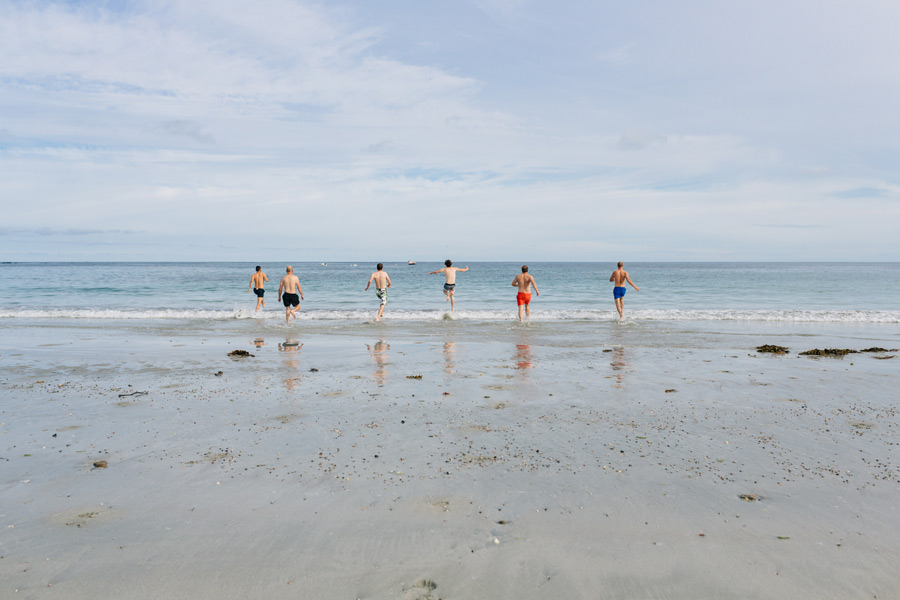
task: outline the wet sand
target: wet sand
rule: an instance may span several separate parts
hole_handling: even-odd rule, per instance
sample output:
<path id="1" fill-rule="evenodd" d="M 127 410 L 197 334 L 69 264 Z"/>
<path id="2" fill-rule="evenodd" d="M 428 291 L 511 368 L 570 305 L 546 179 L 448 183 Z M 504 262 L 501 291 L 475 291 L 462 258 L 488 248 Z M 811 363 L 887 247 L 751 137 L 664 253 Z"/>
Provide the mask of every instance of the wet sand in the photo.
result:
<path id="1" fill-rule="evenodd" d="M 466 336 L 460 327 L 437 334 L 368 326 L 356 334 L 290 333 L 281 337 L 180 336 L 176 333 L 71 334 L 60 342 L 39 334 L 15 346 L 3 338 L 0 423 L 0 597 L 5 598 L 552 598 L 891 598 L 900 594 L 900 411 L 895 400 L 900 358 L 879 360 L 873 355 L 812 358 L 795 355 L 822 340 L 775 338 L 795 351 L 785 356 L 760 355 L 752 350 L 772 337 L 738 336 L 699 347 L 652 347 L 608 339 L 566 341 L 525 327 L 499 337 Z M 253 357 L 228 358 L 234 349 L 248 350 Z"/>

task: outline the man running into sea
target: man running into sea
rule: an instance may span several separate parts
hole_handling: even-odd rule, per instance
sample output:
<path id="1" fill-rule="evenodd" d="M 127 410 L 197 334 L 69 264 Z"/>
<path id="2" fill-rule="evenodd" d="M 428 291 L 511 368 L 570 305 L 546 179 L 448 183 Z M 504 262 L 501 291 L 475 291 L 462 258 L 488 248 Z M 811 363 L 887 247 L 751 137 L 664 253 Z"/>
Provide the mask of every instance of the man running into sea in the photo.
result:
<path id="1" fill-rule="evenodd" d="M 531 287 L 534 286 L 535 293 L 539 296 L 539 292 L 534 279 L 528 272 L 528 265 L 522 265 L 522 273 L 515 277 L 511 285 L 518 288 L 517 299 L 519 321 L 523 322 L 523 305 L 524 307 L 525 315 L 530 318 Z"/>
<path id="2" fill-rule="evenodd" d="M 293 273 L 293 269 L 290 265 L 286 267 L 286 275 L 281 279 L 278 294 L 278 300 L 283 302 L 285 309 L 285 313 L 286 323 L 289 323 L 291 317 L 296 318 L 296 312 L 299 308 L 300 300 L 305 300 L 298 278 Z"/>
<path id="3" fill-rule="evenodd" d="M 614 301 L 621 320 L 624 319 L 624 303 L 623 299 L 626 291 L 624 285 L 626 281 L 637 291 L 641 291 L 632 281 L 627 271 L 623 270 L 623 262 L 618 262 L 617 266 L 617 270 L 613 272 L 609 279 L 610 282 L 614 282 Z"/>
<path id="4" fill-rule="evenodd" d="M 461 269 L 452 266 L 452 261 L 448 259 L 445 262 L 445 268 L 429 273 L 430 274 L 445 274 L 445 282 L 444 287 L 445 301 L 449 301 L 451 304 L 451 311 L 454 311 L 455 299 L 454 295 L 455 293 L 456 276 L 457 272 L 464 272 L 468 270 L 468 266 Z"/>
<path id="5" fill-rule="evenodd" d="M 256 266 L 256 272 L 252 275 L 249 288 L 248 286 L 248 293 L 252 290 L 258 298 L 257 302 L 256 311 L 258 312 L 261 307 L 265 307 L 264 294 L 265 292 L 264 287 L 264 283 L 269 281 L 265 273 L 261 271 L 261 266 Z"/>
<path id="6" fill-rule="evenodd" d="M 383 269 L 383 263 L 378 263 L 376 267 L 376 271 L 371 274 L 365 290 L 367 292 L 373 280 L 375 283 L 375 290 L 377 298 L 380 300 L 380 306 L 375 321 L 379 322 L 383 315 L 387 301 L 387 288 L 391 287 L 391 281 L 387 273 Z"/>

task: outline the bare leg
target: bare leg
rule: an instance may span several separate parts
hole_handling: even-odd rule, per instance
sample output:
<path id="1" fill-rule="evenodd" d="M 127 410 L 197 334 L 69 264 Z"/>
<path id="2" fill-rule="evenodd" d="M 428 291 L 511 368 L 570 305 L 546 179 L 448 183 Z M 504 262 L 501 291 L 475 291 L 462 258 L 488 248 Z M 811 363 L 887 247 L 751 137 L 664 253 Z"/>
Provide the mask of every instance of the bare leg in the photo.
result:
<path id="1" fill-rule="evenodd" d="M 518 308 L 518 318 L 521 323 L 523 320 L 523 305 L 519 305 Z"/>
<path id="2" fill-rule="evenodd" d="M 444 290 L 445 298 L 445 302 L 448 301 L 450 301 L 450 292 L 446 290 Z"/>
<path id="3" fill-rule="evenodd" d="M 384 305 L 381 305 L 378 312 L 377 316 L 375 320 L 377 322 L 379 322 L 383 315 L 385 307 Z"/>
<path id="4" fill-rule="evenodd" d="M 286 324 L 289 323 L 290 319 L 290 310 L 287 306 L 285 309 L 285 318 Z"/>
<path id="5" fill-rule="evenodd" d="M 526 318 L 527 316 L 530 320 L 530 306 L 531 305 L 527 304 L 525 306 L 525 310 Z"/>
<path id="6" fill-rule="evenodd" d="M 455 296 L 454 291 L 450 291 L 449 298 L 451 305 L 451 311 L 453 311 L 455 306 Z"/>
<path id="7" fill-rule="evenodd" d="M 260 296 L 260 298 L 258 298 L 256 309 L 257 313 L 260 309 L 262 303 L 263 305 L 263 300 Z"/>
<path id="8" fill-rule="evenodd" d="M 624 319 L 624 306 L 623 299 L 619 298 L 618 297 L 615 301 L 616 308 L 619 314 L 620 319 Z"/>

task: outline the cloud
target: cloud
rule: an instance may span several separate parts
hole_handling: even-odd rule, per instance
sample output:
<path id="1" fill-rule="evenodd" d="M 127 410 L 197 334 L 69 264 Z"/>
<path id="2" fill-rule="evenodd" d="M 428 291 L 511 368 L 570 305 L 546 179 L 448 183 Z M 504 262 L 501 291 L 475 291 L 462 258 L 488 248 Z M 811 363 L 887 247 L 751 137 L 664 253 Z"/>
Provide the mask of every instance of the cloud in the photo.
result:
<path id="1" fill-rule="evenodd" d="M 82 236 L 105 235 L 113 234 L 118 235 L 133 235 L 141 232 L 133 230 L 113 229 L 87 229 L 73 228 L 63 229 L 47 227 L 30 228 L 18 227 L 0 227 L 0 236 L 14 236 L 12 235 L 39 236 L 45 237 L 52 236 Z"/>
<path id="2" fill-rule="evenodd" d="M 665 144 L 667 137 L 663 135 L 653 134 L 642 130 L 636 129 L 624 133 L 619 137 L 618 148 L 625 150 L 637 150 L 656 143 Z"/>
<path id="3" fill-rule="evenodd" d="M 200 125 L 195 122 L 184 120 L 173 120 L 162 122 L 159 127 L 163 131 L 172 135 L 185 137 L 204 144 L 211 144 L 215 142 L 214 138 L 209 134 L 203 131 Z"/>
<path id="4" fill-rule="evenodd" d="M 889 193 L 888 190 L 882 188 L 866 187 L 862 187 L 834 192 L 834 196 L 840 198 L 871 198 L 884 197 Z"/>
<path id="5" fill-rule="evenodd" d="M 790 258 L 800 237 L 809 247 L 840 244 L 849 259 L 873 226 L 886 241 L 885 255 L 900 248 L 890 232 L 900 226 L 896 161 L 900 129 L 891 100 L 900 93 L 900 75 L 891 63 L 900 46 L 891 26 L 900 10 L 886 4 L 851 7 L 825 0 L 819 9 L 764 0 L 701 8 L 652 0 L 644 9 L 625 3 L 571 3 L 561 6 L 518 0 L 481 0 L 449 9 L 426 3 L 415 9 L 345 0 L 338 5 L 301 0 L 219 1 L 136 0 L 126 3 L 0 2 L 0 164 L 6 243 L 15 235 L 69 238 L 143 231 L 142 242 L 165 239 L 158 247 L 177 256 L 200 230 L 217 246 L 253 230 L 257 238 L 287 239 L 302 228 L 301 246 L 343 248 L 358 260 L 366 253 L 372 203 L 390 218 L 401 257 L 410 243 L 424 252 L 454 243 L 488 259 L 515 246 L 522 231 L 541 231 L 535 250 L 555 259 L 587 259 L 610 246 L 667 258 L 701 251 L 692 241 L 704 237 L 718 256 L 768 249 Z M 434 237 L 433 224 L 460 232 L 451 242 Z M 611 218 L 622 238 L 596 240 Z M 789 12 L 790 19 L 769 19 L 775 10 Z"/>

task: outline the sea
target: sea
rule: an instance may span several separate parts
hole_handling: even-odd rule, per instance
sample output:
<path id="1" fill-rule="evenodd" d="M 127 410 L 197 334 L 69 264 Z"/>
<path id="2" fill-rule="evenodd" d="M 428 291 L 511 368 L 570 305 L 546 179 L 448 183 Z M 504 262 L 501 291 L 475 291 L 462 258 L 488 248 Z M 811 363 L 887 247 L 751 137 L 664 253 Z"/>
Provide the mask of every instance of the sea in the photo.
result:
<path id="1" fill-rule="evenodd" d="M 636 321 L 732 321 L 900 324 L 900 263 L 630 263 L 625 266 L 641 291 L 629 287 L 624 301 L 628 319 Z M 265 311 L 255 313 L 256 296 L 247 291 L 255 263 L 164 263 L 59 263 L 0 263 L 0 320 L 158 320 L 199 324 L 210 321 L 284 322 L 284 311 L 277 301 L 278 284 L 287 263 L 261 264 L 268 277 Z M 470 269 L 457 275 L 456 309 L 451 315 L 442 290 L 443 276 L 428 273 L 443 267 L 443 263 L 421 262 L 411 265 L 404 262 L 384 263 L 392 282 L 386 316 L 390 321 L 508 321 L 516 319 L 515 289 L 510 285 L 523 266 L 517 263 L 485 262 L 454 265 Z M 541 293 L 532 300 L 533 322 L 560 321 L 617 321 L 609 278 L 615 263 L 530 263 L 529 268 Z M 300 304 L 299 322 L 349 322 L 370 320 L 379 305 L 373 290 L 363 291 L 376 263 L 322 263 L 294 262 L 293 267 L 300 280 L 306 300 Z"/>
<path id="2" fill-rule="evenodd" d="M 517 322 L 516 290 L 511 284 L 523 265 L 503 262 L 458 263 L 470 269 L 457 275 L 456 308 L 452 313 L 443 293 L 444 276 L 428 274 L 444 266 L 438 262 L 387 262 L 384 267 L 393 281 L 383 322 L 373 322 L 379 305 L 373 288 L 364 291 L 375 262 L 292 262 L 305 296 L 296 320 L 286 324 L 284 308 L 277 301 L 278 284 L 288 261 L 261 265 L 268 278 L 265 309 L 256 312 L 256 295 L 247 291 L 257 264 L 229 262 L 0 263 L 0 342 L 7 347 L 27 338 L 51 344 L 98 335 L 112 343 L 132 335 L 257 340 L 317 336 L 324 345 L 342 334 L 374 341 L 427 339 L 457 342 L 464 339 L 588 348 L 603 344 L 664 348 L 746 348 L 807 336 L 810 344 L 900 346 L 900 263 L 702 263 L 634 262 L 625 265 L 640 291 L 627 287 L 624 322 L 617 318 L 609 279 L 615 263 L 552 262 L 528 264 L 541 295 L 532 295 L 531 317 L 524 325 Z"/>

